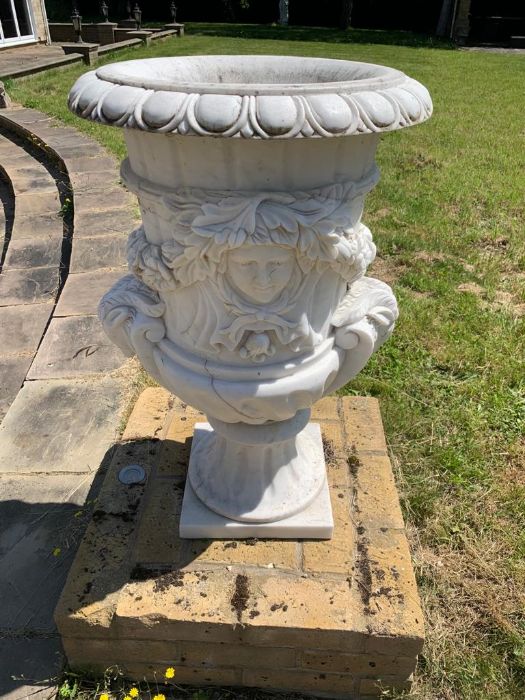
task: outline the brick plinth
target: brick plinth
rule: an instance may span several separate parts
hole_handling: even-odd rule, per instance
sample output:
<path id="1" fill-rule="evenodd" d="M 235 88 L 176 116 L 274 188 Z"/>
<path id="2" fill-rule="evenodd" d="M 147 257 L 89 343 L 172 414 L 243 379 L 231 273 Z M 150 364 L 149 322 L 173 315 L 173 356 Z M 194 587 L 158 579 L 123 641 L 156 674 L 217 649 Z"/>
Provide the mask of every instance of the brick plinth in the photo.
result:
<path id="1" fill-rule="evenodd" d="M 264 540 L 234 541 L 182 540 L 178 537 L 178 522 L 194 423 L 204 417 L 161 389 L 147 389 L 138 400 L 104 481 L 90 525 L 74 563 L 55 615 L 70 665 L 101 671 L 118 664 L 126 676 L 134 680 L 162 678 L 166 665 L 176 666 L 178 684 L 246 686 L 311 693 L 329 697 L 360 698 L 379 696 L 384 688 L 407 688 L 423 644 L 423 621 L 396 489 L 386 448 L 377 400 L 359 397 L 322 399 L 314 408 L 312 419 L 321 424 L 335 521 L 334 537 L 329 541 L 286 541 Z M 116 478 L 120 468 L 129 463 L 140 463 L 147 471 L 146 485 L 124 486 Z"/>

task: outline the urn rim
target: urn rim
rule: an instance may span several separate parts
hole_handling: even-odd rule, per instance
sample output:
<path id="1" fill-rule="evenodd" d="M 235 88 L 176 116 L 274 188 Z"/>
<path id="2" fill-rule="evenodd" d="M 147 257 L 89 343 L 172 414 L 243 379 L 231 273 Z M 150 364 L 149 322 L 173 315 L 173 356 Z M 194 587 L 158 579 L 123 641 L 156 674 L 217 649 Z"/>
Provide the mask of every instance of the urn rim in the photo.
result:
<path id="1" fill-rule="evenodd" d="M 400 70 L 378 64 L 330 58 L 269 55 L 198 55 L 175 57 L 159 57 L 148 59 L 133 59 L 103 66 L 95 71 L 99 78 L 117 85 L 123 85 L 157 91 L 226 95 L 278 95 L 315 94 L 345 91 L 353 92 L 393 87 L 402 83 L 406 77 Z M 206 72 L 219 76 L 216 80 L 201 79 Z M 191 79 L 183 80 L 185 69 L 193 72 Z M 264 78 L 271 77 L 275 80 L 253 80 L 264 71 Z M 300 77 L 304 74 L 305 80 L 285 80 L 286 77 Z M 160 69 L 160 74 L 166 69 L 166 76 L 155 77 L 155 71 Z M 239 80 L 229 80 L 228 76 L 235 76 L 237 71 Z M 328 78 L 343 77 L 344 72 L 348 73 L 346 78 L 337 80 Z M 313 75 L 316 80 L 308 80 L 314 70 L 318 73 Z M 173 77 L 169 74 L 171 70 L 176 71 Z M 183 76 L 178 78 L 177 68 Z M 330 69 L 334 74 L 329 77 Z"/>
<path id="2" fill-rule="evenodd" d="M 250 55 L 191 56 L 138 59 L 111 64 L 86 73 L 77 80 L 69 95 L 69 108 L 79 116 L 105 124 L 148 132 L 189 136 L 234 137 L 258 139 L 326 138 L 391 131 L 422 123 L 432 114 L 432 101 L 425 87 L 399 70 L 381 65 L 347 60 L 313 57 Z"/>

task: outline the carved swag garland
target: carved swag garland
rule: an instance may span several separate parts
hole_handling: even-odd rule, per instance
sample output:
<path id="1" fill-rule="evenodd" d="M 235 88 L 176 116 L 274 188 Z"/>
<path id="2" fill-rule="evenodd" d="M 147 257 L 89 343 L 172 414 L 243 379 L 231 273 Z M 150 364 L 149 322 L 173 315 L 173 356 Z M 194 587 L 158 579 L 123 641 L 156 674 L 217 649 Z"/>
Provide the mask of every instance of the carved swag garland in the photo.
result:
<path id="1" fill-rule="evenodd" d="M 119 304 L 130 305 L 130 295 L 139 294 L 138 308 L 144 308 L 146 296 L 154 313 L 156 326 L 160 323 L 164 304 L 155 292 L 167 293 L 197 284 L 205 313 L 199 318 L 206 317 L 205 330 L 195 340 L 195 348 L 219 352 L 223 347 L 255 362 L 263 362 L 275 354 L 275 339 L 295 352 L 312 348 L 323 339 L 312 327 L 308 314 L 304 310 L 322 274 L 330 268 L 342 281 L 343 298 L 331 322 L 342 327 L 355 308 L 360 280 L 375 256 L 375 248 L 370 231 L 362 224 L 353 227 L 352 201 L 369 191 L 377 182 L 377 170 L 361 181 L 336 184 L 311 191 L 258 193 L 187 189 L 165 194 L 161 200 L 169 213 L 166 223 L 172 230 L 172 240 L 159 245 L 148 242 L 142 226 L 132 233 L 128 245 L 129 270 L 148 287 L 123 287 L 122 292 L 101 303 L 101 317 L 107 322 L 106 315 Z M 392 309 L 384 323 L 380 323 L 381 316 L 376 314 L 374 322 L 390 326 L 398 311 L 388 301 L 385 286 L 380 282 L 383 302 Z M 257 290 L 253 276 L 260 273 L 261 259 L 267 260 L 264 272 L 266 281 Z M 124 320 L 122 314 L 112 314 L 112 327 Z"/>

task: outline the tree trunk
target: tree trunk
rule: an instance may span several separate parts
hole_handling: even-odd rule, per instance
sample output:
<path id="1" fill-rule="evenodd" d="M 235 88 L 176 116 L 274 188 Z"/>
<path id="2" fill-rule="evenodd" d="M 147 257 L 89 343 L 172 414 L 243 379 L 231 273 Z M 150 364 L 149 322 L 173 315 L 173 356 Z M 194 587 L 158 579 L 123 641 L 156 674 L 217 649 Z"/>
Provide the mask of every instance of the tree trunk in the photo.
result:
<path id="1" fill-rule="evenodd" d="M 340 20 L 339 25 L 341 29 L 348 29 L 351 23 L 351 18 L 353 6 L 353 0 L 341 0 L 341 7 Z"/>
<path id="2" fill-rule="evenodd" d="M 452 19 L 451 15 L 453 11 L 453 0 L 443 0 L 440 14 L 436 30 L 436 35 L 439 37 L 443 37 L 447 36 L 449 32 Z"/>
<path id="3" fill-rule="evenodd" d="M 224 5 L 226 10 L 228 20 L 232 22 L 236 22 L 236 16 L 235 11 L 233 5 L 233 0 L 223 0 Z"/>

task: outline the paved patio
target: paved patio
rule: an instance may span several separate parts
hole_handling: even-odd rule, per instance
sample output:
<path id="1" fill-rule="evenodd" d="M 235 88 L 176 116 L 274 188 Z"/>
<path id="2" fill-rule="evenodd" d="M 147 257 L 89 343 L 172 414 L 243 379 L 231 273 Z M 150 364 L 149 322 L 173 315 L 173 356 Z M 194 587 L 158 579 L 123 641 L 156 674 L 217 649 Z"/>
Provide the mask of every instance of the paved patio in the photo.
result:
<path id="1" fill-rule="evenodd" d="M 96 316 L 96 303 L 117 277 L 125 273 L 125 251 L 127 236 L 136 223 L 133 197 L 120 186 L 117 162 L 94 141 L 32 109 L 14 108 L 0 110 L 0 240 L 0 349 L 0 598 L 4 603 L 0 612 L 0 696 L 5 700 L 51 698 L 62 663 L 60 640 L 53 619 L 53 611 L 89 515 L 85 504 L 96 496 L 96 474 L 108 464 L 116 442 L 127 379 L 121 368 L 125 358 L 105 337 Z"/>
<path id="2" fill-rule="evenodd" d="M 14 47 L 0 50 L 0 80 L 4 80 L 12 77 L 20 77 L 24 75 L 28 75 L 52 68 L 69 65 L 73 63 L 79 62 L 83 59 L 80 54 L 71 54 L 66 56 L 60 45 L 29 44 L 31 45 Z"/>
<path id="3" fill-rule="evenodd" d="M 36 43 L 30 45 L 14 47 L 0 50 L 0 81 L 12 78 L 18 78 L 51 69 L 81 62 L 83 58 L 80 53 L 72 53 L 65 55 L 61 45 L 57 44 L 47 45 Z M 125 48 L 143 46 L 143 41 L 139 38 L 128 38 L 116 43 L 100 46 L 98 50 L 98 56 Z M 151 34 L 150 41 L 163 40 L 180 35 L 179 30 L 168 29 L 166 30 L 160 29 Z"/>

